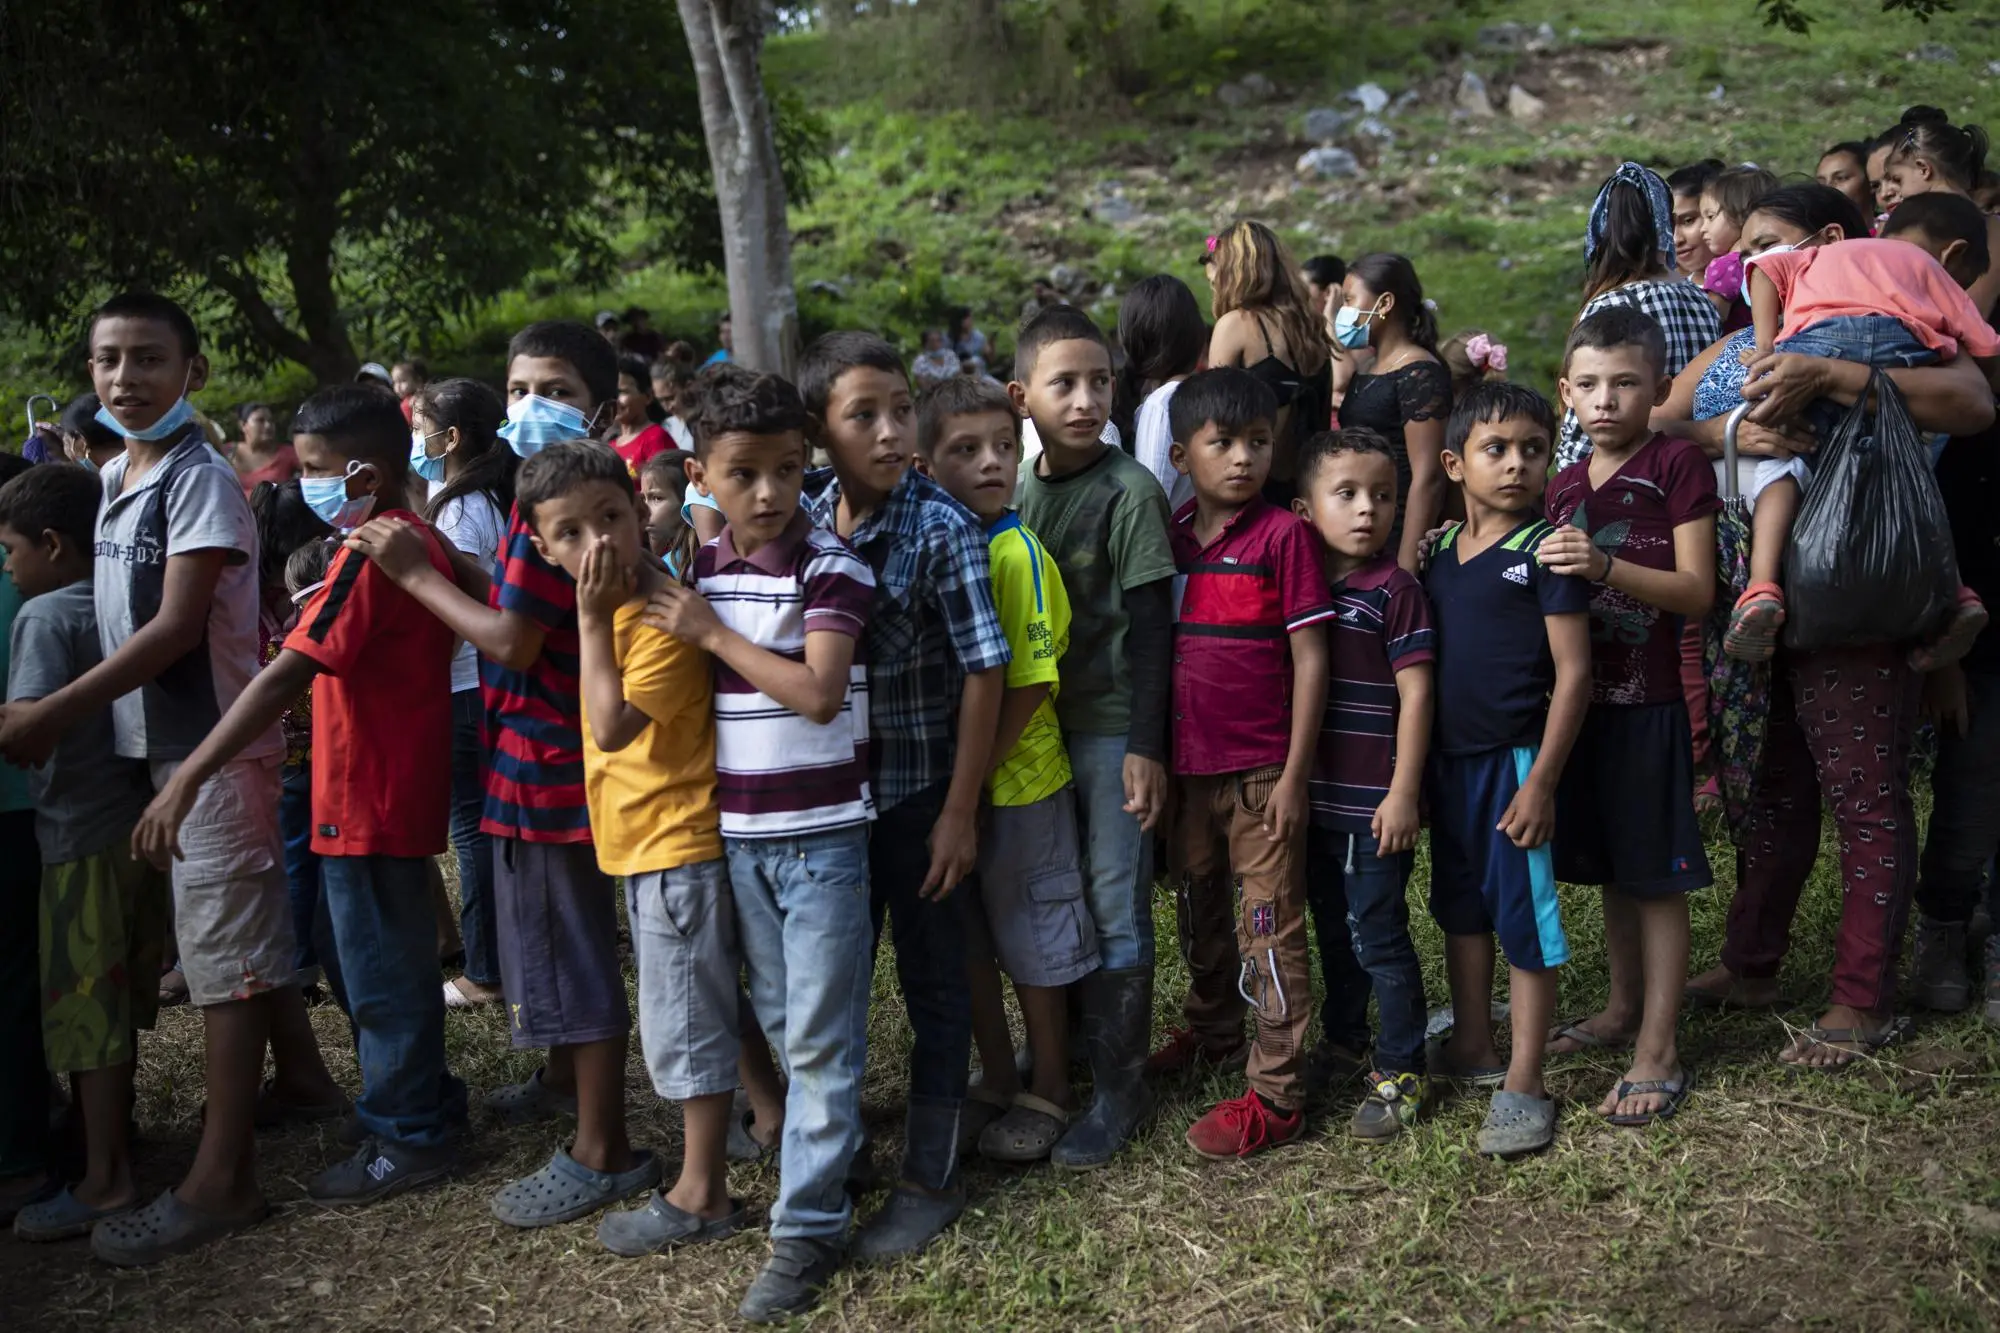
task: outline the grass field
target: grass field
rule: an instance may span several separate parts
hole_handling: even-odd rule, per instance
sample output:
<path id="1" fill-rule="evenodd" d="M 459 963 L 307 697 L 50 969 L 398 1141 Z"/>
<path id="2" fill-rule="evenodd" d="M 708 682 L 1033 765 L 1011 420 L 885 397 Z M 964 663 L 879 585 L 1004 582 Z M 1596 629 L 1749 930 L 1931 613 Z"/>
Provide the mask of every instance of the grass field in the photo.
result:
<path id="1" fill-rule="evenodd" d="M 921 1258 L 841 1276 L 810 1326 L 823 1329 L 1422 1328 L 1977 1330 L 2000 1326 L 2000 1040 L 1970 1017 L 1926 1022 L 1894 1058 L 1838 1076 L 1784 1074 L 1773 1059 L 1789 1024 L 1809 1022 L 1825 995 L 1838 888 L 1824 872 L 1806 893 L 1785 978 L 1787 1011 L 1688 1018 L 1682 1052 L 1700 1070 L 1700 1089 L 1678 1121 L 1642 1132 L 1606 1127 L 1593 1109 L 1622 1068 L 1609 1058 L 1558 1061 L 1550 1083 L 1563 1108 L 1557 1145 L 1547 1155 L 1503 1165 L 1469 1152 L 1484 1106 L 1476 1096 L 1448 1101 L 1396 1144 L 1363 1148 L 1340 1132 L 1356 1092 L 1318 1110 L 1304 1141 L 1246 1163 L 1206 1163 L 1181 1144 L 1184 1128 L 1234 1082 L 1170 1085 L 1141 1141 L 1107 1170 L 1086 1176 L 967 1163 L 972 1206 L 958 1227 Z M 766 1251 L 761 1234 L 666 1258 L 620 1261 L 597 1248 L 589 1221 L 523 1234 L 490 1220 L 486 1200 L 500 1184 L 539 1165 L 562 1136 L 555 1128 L 502 1131 L 485 1125 L 471 1143 L 465 1172 L 447 1186 L 356 1212 L 325 1211 L 304 1198 L 303 1181 L 339 1151 L 328 1132 L 293 1130 L 262 1141 L 265 1186 L 278 1212 L 261 1228 L 153 1270 L 121 1274 L 93 1265 L 82 1242 L 49 1248 L 0 1239 L 0 1303 L 10 1330 L 158 1333 L 162 1330 L 622 1330 L 724 1327 Z M 142 1184 L 156 1190 L 173 1182 L 192 1152 L 200 1094 L 198 1018 L 169 1010 L 145 1052 L 140 1094 Z M 895 1152 L 907 1033 L 888 966 L 879 967 L 865 1105 L 883 1152 Z M 491 1010 L 449 1017 L 453 1067 L 479 1091 L 526 1075 L 535 1058 L 508 1051 L 503 1018 Z M 1589 1011 L 1605 984 L 1590 893 L 1566 890 L 1565 919 L 1580 961 L 1563 970 L 1564 1013 Z M 676 1153 L 679 1115 L 654 1098 L 635 1053 L 628 1083 L 636 1143 Z M 1160 1022 L 1173 1017 L 1182 981 L 1167 898 L 1161 896 Z M 350 1089 L 358 1085 L 344 1023 L 330 1005 L 314 1012 L 328 1060 Z M 1727 902 L 1723 888 L 1696 896 L 1696 967 L 1713 959 Z M 731 1185 L 759 1208 L 774 1198 L 776 1166 L 736 1167 Z M 1412 900 L 1433 1003 L 1445 993 L 1419 883 Z"/>

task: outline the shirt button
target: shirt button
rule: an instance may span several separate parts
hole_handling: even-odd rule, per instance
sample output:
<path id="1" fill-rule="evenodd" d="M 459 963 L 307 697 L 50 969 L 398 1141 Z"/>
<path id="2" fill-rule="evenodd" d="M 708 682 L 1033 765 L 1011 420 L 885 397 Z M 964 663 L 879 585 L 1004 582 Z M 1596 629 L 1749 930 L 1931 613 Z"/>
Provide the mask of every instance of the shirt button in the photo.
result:
<path id="1" fill-rule="evenodd" d="M 1184 720 L 1184 715 L 1178 712 L 1174 715 L 1176 720 Z"/>

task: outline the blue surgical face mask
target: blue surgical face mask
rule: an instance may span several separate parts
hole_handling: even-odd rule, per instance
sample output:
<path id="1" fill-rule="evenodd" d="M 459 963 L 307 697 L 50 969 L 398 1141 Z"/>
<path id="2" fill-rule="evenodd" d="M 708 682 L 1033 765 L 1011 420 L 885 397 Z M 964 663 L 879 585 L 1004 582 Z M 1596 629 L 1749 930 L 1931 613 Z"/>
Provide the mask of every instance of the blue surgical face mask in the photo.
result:
<path id="1" fill-rule="evenodd" d="M 347 494 L 348 481 L 364 469 L 374 471 L 371 465 L 353 461 L 341 477 L 300 479 L 302 497 L 313 512 L 330 527 L 345 536 L 366 521 L 374 507 L 375 497 L 372 493 L 351 499 Z"/>
<path id="2" fill-rule="evenodd" d="M 1741 298 L 1747 305 L 1751 299 L 1751 264 L 1745 262 L 1741 282 Z M 1800 247 L 1791 243 L 1781 243 L 1769 247 L 1752 258 L 1760 258 L 1765 255 L 1793 252 Z"/>
<path id="3" fill-rule="evenodd" d="M 413 430 L 409 465 L 412 471 L 428 483 L 434 484 L 444 481 L 446 476 L 446 459 L 443 455 L 433 458 L 426 454 L 426 443 L 427 439 L 447 432 L 434 432 L 430 436 Z"/>
<path id="4" fill-rule="evenodd" d="M 150 426 L 139 430 L 128 429 L 112 414 L 108 405 L 101 405 L 95 415 L 97 422 L 125 439 L 146 442 L 156 442 L 170 437 L 194 420 L 194 410 L 186 395 L 187 385 L 191 380 L 191 365 L 181 395 L 162 417 Z"/>
<path id="5" fill-rule="evenodd" d="M 1334 313 L 1334 337 L 1340 347 L 1351 350 L 1365 347 L 1369 343 L 1370 326 L 1376 315 L 1376 307 L 1365 311 L 1352 307 L 1343 306 Z"/>
<path id="6" fill-rule="evenodd" d="M 497 432 L 522 459 L 530 458 L 551 444 L 589 438 L 590 422 L 579 408 L 538 395 L 529 395 L 510 403 L 506 421 Z"/>

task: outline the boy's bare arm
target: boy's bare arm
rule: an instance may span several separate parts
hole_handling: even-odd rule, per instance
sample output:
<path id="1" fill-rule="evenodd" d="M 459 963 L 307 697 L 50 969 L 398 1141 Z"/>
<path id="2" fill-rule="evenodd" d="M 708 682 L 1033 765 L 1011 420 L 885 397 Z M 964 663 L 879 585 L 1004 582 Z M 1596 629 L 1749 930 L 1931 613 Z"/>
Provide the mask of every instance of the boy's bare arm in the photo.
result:
<path id="1" fill-rule="evenodd" d="M 1398 669 L 1395 678 L 1399 699 L 1395 763 L 1388 794 L 1374 816 L 1372 832 L 1378 843 L 1378 856 L 1390 856 L 1413 850 L 1420 835 L 1420 796 L 1432 724 L 1434 701 L 1434 667 L 1428 661 Z"/>
<path id="2" fill-rule="evenodd" d="M 1676 525 L 1673 534 L 1676 562 L 1673 570 L 1659 570 L 1616 559 L 1595 545 L 1589 535 L 1578 528 L 1565 526 L 1550 533 L 1537 548 L 1537 559 L 1552 572 L 1574 576 L 1620 590 L 1638 601 L 1689 618 L 1705 617 L 1713 603 L 1715 580 L 1715 520 L 1711 515 Z"/>
<path id="3" fill-rule="evenodd" d="M 997 733 L 993 743 L 988 771 L 989 777 L 1015 748 L 1040 705 L 1049 696 L 1052 686 L 1047 681 L 1034 684 L 1005 689 L 999 714 Z"/>
<path id="4" fill-rule="evenodd" d="M 1267 838 L 1274 842 L 1287 842 L 1303 828 L 1309 811 L 1309 782 L 1325 709 L 1329 664 L 1324 625 L 1315 623 L 1293 631 L 1288 638 L 1292 659 L 1292 709 L 1287 758 L 1281 777 L 1267 804 L 1263 824 Z"/>
<path id="5" fill-rule="evenodd" d="M 1588 613 L 1546 615 L 1545 619 L 1556 675 L 1540 748 L 1535 763 L 1497 827 L 1519 847 L 1529 850 L 1547 843 L 1553 835 L 1555 793 L 1570 752 L 1588 709 L 1591 681 L 1591 662 Z"/>
<path id="6" fill-rule="evenodd" d="M 972 871 L 977 859 L 977 819 L 980 798 L 990 766 L 1005 687 L 1005 665 L 967 675 L 959 709 L 955 762 L 945 803 L 930 836 L 931 862 L 919 897 L 941 899 Z"/>
<path id="7" fill-rule="evenodd" d="M 11 704 L 0 709 L 0 750 L 10 761 L 36 766 L 46 762 L 60 736 L 78 718 L 100 710 L 151 681 L 198 646 L 206 635 L 208 614 L 229 552 L 219 548 L 170 556 L 166 560 L 160 609 L 149 622 L 137 629 L 116 651 L 71 683 L 37 702 Z"/>
<path id="8" fill-rule="evenodd" d="M 414 525 L 401 520 L 373 520 L 347 537 L 346 546 L 363 554 L 464 641 L 471 642 L 480 653 L 516 672 L 528 669 L 540 654 L 546 634 L 541 626 L 517 612 L 490 607 L 436 568 L 430 561 L 428 546 Z"/>

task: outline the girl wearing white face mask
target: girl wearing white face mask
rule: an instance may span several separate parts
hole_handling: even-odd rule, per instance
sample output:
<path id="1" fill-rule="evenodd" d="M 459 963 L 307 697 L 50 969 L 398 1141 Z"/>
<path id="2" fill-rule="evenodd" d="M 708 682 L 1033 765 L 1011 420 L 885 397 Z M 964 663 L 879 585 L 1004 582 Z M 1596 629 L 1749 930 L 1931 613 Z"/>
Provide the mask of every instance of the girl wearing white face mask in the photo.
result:
<path id="1" fill-rule="evenodd" d="M 1437 325 L 1411 261 L 1400 255 L 1377 252 L 1352 263 L 1343 284 L 1341 305 L 1333 312 L 1334 338 L 1345 352 L 1371 346 L 1375 356 L 1370 372 L 1356 376 L 1340 408 L 1340 426 L 1374 429 L 1389 442 L 1397 457 L 1399 514 L 1389 542 L 1404 569 L 1416 572 L 1420 539 L 1443 513 L 1446 489 L 1441 460 L 1446 422 L 1451 410 L 1451 376 L 1437 355 Z"/>

